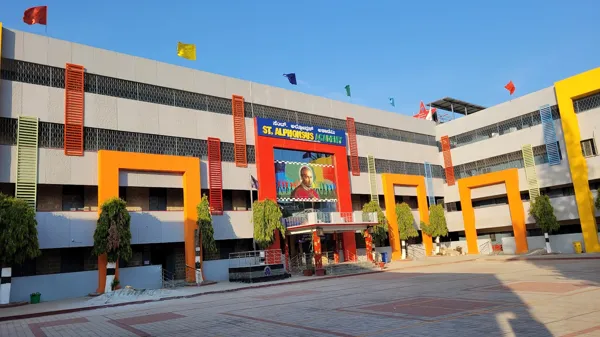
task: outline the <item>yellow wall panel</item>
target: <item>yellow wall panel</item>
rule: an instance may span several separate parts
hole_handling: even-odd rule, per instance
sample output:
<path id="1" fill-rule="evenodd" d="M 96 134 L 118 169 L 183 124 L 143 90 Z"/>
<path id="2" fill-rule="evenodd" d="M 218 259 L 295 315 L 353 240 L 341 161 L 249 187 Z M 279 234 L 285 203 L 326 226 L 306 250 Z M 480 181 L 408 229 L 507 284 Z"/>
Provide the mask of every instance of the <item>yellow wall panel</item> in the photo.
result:
<path id="1" fill-rule="evenodd" d="M 581 146 L 581 136 L 577 116 L 574 109 L 573 100 L 595 93 L 600 91 L 600 67 L 560 81 L 555 83 L 555 89 L 558 105 L 560 112 L 566 150 L 580 219 L 586 252 L 600 252 L 600 247 L 596 222 L 594 206 L 589 185 L 588 170 L 586 160 L 582 153 Z"/>

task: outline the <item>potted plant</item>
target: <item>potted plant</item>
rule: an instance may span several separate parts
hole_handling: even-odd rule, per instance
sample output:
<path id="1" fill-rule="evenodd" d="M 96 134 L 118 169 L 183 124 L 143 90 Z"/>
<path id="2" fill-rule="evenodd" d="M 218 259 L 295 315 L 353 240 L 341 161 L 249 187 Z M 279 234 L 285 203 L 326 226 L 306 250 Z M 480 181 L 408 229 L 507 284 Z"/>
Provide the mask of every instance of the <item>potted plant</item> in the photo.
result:
<path id="1" fill-rule="evenodd" d="M 41 298 L 41 294 L 40 292 L 30 293 L 30 303 L 32 304 L 36 304 L 40 303 Z"/>
<path id="2" fill-rule="evenodd" d="M 313 276 L 314 274 L 314 268 L 308 268 L 303 270 L 303 275 L 306 276 Z"/>

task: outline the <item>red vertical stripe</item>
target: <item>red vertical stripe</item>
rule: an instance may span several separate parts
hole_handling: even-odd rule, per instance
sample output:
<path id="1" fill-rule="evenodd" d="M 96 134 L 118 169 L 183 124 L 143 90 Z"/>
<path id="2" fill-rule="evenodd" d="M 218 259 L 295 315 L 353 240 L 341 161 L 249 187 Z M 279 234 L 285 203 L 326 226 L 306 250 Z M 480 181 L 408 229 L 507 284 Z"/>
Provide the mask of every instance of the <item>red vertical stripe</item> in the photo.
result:
<path id="1" fill-rule="evenodd" d="M 335 182 L 337 188 L 338 200 L 337 211 L 342 212 L 352 212 L 351 190 L 347 156 L 347 149 L 342 146 L 268 137 L 258 135 L 257 125 L 255 119 L 255 142 L 256 160 L 257 178 L 259 182 L 258 199 L 263 200 L 267 199 L 276 200 L 276 183 L 274 149 L 279 148 L 307 152 L 315 152 L 334 154 Z M 345 258 L 348 262 L 351 255 L 356 255 L 356 250 L 355 233 L 351 231 L 347 231 L 342 233 L 343 241 L 343 249 L 346 253 Z M 280 245 L 279 235 L 275 235 L 275 242 L 271 245 L 269 249 L 280 249 Z"/>
<path id="2" fill-rule="evenodd" d="M 359 165 L 357 144 L 355 123 L 354 118 L 347 117 L 347 125 L 348 141 L 350 149 L 350 165 L 351 171 L 353 176 L 360 176 L 360 169 Z"/>
<path id="3" fill-rule="evenodd" d="M 244 105 L 244 96 L 232 95 L 232 108 L 234 135 L 234 154 L 235 162 L 237 167 L 247 167 L 246 138 L 245 120 Z"/>
<path id="4" fill-rule="evenodd" d="M 222 174 L 221 151 L 221 142 L 219 138 L 208 137 L 208 158 L 209 180 L 209 202 L 212 215 L 223 215 L 222 183 Z"/>
<path id="5" fill-rule="evenodd" d="M 452 187 L 455 183 L 454 168 L 452 162 L 450 144 L 448 135 L 441 137 L 442 153 L 443 153 L 445 170 L 447 185 Z"/>
<path id="6" fill-rule="evenodd" d="M 68 156 L 83 156 L 84 152 L 83 145 L 84 111 L 84 67 L 79 65 L 70 64 L 66 64 L 65 75 L 65 112 L 64 145 L 64 153 Z"/>

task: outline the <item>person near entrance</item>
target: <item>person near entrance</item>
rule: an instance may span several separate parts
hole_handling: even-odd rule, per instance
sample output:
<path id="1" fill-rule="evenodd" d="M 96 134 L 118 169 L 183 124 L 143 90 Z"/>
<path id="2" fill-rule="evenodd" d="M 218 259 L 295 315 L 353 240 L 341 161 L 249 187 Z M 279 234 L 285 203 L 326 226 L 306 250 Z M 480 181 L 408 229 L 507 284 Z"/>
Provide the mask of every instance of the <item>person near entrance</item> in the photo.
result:
<path id="1" fill-rule="evenodd" d="M 302 166 L 300 169 L 301 184 L 294 189 L 291 194 L 291 199 L 319 199 L 319 195 L 317 191 L 312 187 L 313 183 L 313 179 L 314 175 L 312 169 L 308 166 Z"/>

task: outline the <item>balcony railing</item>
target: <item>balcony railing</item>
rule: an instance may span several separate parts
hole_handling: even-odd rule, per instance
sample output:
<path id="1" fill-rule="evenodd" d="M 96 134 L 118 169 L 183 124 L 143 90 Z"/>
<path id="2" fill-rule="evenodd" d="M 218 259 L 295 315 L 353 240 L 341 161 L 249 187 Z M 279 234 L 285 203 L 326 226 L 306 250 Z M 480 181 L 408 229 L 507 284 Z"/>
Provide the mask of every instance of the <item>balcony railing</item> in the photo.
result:
<path id="1" fill-rule="evenodd" d="M 377 213 L 364 213 L 360 211 L 352 212 L 329 212 L 313 211 L 311 212 L 301 213 L 282 219 L 282 222 L 286 228 L 298 226 L 306 224 L 320 224 L 361 223 L 377 223 Z"/>

